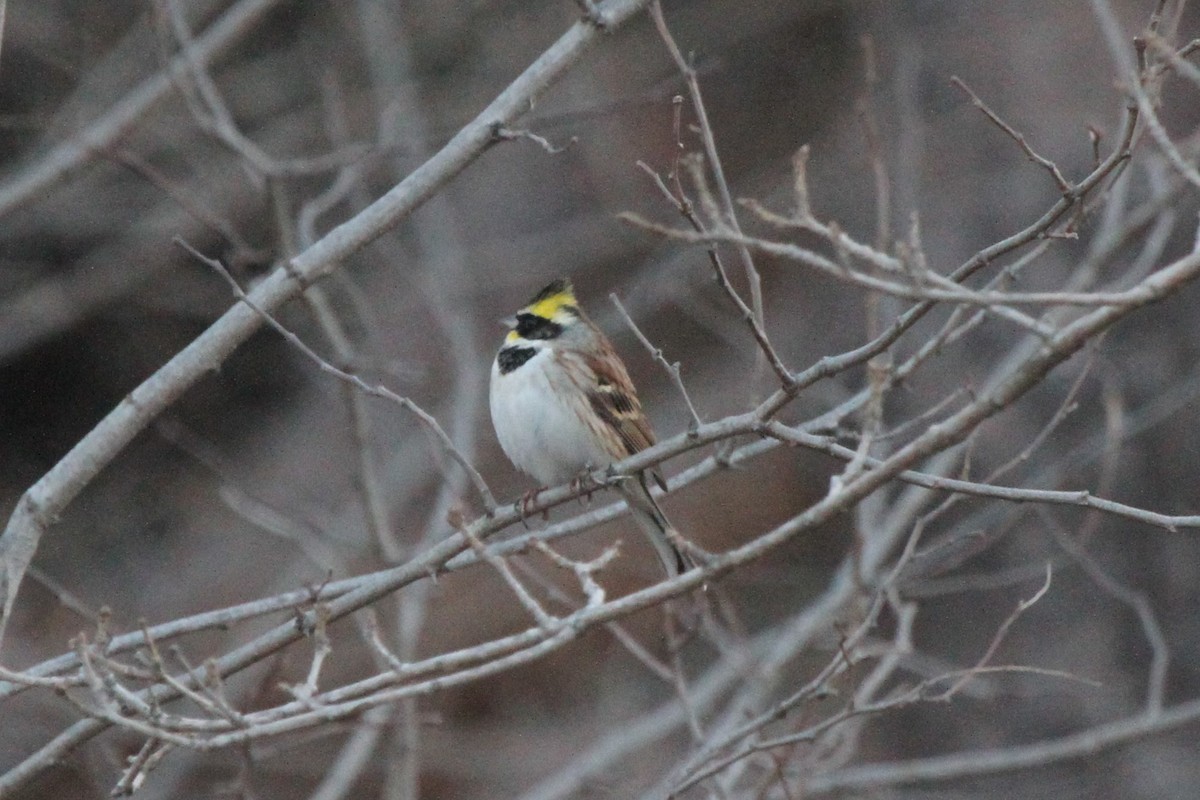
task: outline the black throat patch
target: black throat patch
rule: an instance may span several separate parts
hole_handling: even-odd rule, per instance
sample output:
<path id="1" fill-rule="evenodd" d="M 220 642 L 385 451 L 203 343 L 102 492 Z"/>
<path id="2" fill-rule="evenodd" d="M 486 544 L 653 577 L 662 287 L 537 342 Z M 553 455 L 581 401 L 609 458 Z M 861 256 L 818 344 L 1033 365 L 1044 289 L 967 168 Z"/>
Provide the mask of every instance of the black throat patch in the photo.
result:
<path id="1" fill-rule="evenodd" d="M 531 347 L 505 347 L 499 351 L 496 361 L 501 374 L 508 374 L 523 365 L 536 354 L 537 350 Z"/>

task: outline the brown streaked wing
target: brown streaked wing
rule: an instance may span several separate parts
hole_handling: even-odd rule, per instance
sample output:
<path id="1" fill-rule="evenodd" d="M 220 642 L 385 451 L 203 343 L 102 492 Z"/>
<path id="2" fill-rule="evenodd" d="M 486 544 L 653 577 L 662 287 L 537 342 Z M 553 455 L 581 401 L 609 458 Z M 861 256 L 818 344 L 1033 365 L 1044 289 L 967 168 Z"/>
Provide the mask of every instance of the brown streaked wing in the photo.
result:
<path id="1" fill-rule="evenodd" d="M 588 394 L 588 400 L 593 410 L 618 436 L 625 451 L 622 457 L 636 453 L 654 444 L 656 440 L 648 420 L 643 413 L 633 385 L 625 369 L 609 348 L 602 357 L 581 354 L 586 365 L 595 377 L 595 384 Z"/>

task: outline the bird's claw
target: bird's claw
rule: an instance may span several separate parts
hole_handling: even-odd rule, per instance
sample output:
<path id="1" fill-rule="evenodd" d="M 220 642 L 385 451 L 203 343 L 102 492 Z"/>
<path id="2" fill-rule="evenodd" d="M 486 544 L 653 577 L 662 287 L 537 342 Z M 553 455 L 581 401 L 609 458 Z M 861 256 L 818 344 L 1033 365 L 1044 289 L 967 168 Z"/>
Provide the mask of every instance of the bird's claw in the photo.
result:
<path id="1" fill-rule="evenodd" d="M 524 493 L 521 498 L 515 505 L 521 521 L 526 530 L 530 530 L 526 519 L 529 517 L 532 506 L 536 504 L 537 498 L 540 493 L 545 491 L 546 487 L 537 487 Z M 548 510 L 542 510 L 543 521 L 548 519 Z"/>
<path id="2" fill-rule="evenodd" d="M 597 490 L 604 487 L 604 483 L 595 479 L 590 469 L 586 469 L 570 481 L 570 490 L 581 493 L 580 501 L 590 505 L 593 493 Z"/>

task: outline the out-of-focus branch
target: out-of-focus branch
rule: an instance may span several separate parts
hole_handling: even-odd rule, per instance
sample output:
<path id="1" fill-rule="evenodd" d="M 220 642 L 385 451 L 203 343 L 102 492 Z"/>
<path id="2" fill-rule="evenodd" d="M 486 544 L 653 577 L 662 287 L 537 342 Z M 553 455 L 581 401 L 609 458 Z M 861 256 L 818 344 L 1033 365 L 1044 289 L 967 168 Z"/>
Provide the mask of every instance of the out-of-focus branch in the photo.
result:
<path id="1" fill-rule="evenodd" d="M 838 515 L 923 458 L 941 452 L 970 434 L 981 422 L 1012 404 L 1050 371 L 1102 331 L 1129 314 L 1139 305 L 1098 309 L 1065 326 L 1046 347 L 998 378 L 993 388 L 944 421 L 936 424 L 878 465 L 834 486 L 827 496 L 798 515 L 749 542 L 714 558 L 705 566 L 628 595 L 580 610 L 548 628 L 540 626 L 478 647 L 436 657 L 412 668 L 420 673 L 446 670 L 451 659 L 460 666 L 433 682 L 421 681 L 391 687 L 387 684 L 410 675 L 383 676 L 339 688 L 320 698 L 320 711 L 309 711 L 306 703 L 290 712 L 288 705 L 247 716 L 254 725 L 197 740 L 194 734 L 175 734 L 133 719 L 124 719 L 98 709 L 98 725 L 121 724 L 177 744 L 205 749 L 233 745 L 263 736 L 279 734 L 359 712 L 375 706 L 481 678 L 553 652 L 588 628 L 652 607 L 669 598 L 698 589 L 720 575 L 761 556 L 801 533 Z M 469 536 L 456 536 L 435 546 L 419 558 L 395 571 L 386 585 L 361 588 L 321 605 L 329 622 L 361 607 L 448 559 L 466 546 Z M 843 588 L 809 609 L 813 614 L 829 614 L 857 593 L 860 579 L 876 574 L 906 528 L 896 525 L 889 533 L 866 541 L 833 582 Z M 285 645 L 297 635 L 297 625 L 288 623 L 215 661 L 213 667 L 220 675 L 240 668 Z M 1200 275 L 1200 254 L 1192 254 L 1166 267 L 1143 281 L 1163 291 L 1176 289 Z M 479 538 L 479 532 L 492 521 L 482 518 L 470 524 L 469 535 Z M 149 691 L 160 702 L 175 692 L 170 686 Z"/>
<path id="2" fill-rule="evenodd" d="M 203 375 L 216 368 L 263 323 L 258 314 L 240 302 L 130 394 L 42 478 L 22 495 L 0 540 L 0 595 L 3 601 L 3 616 L 0 620 L 0 644 L 23 575 L 38 546 L 42 534 L 98 472 L 130 442 L 132 438 Z M 602 36 L 597 26 L 579 21 L 563 35 L 437 153 L 369 207 L 341 225 L 265 279 L 249 295 L 255 305 L 270 312 L 413 212 L 492 145 L 495 126 L 511 124 Z M 612 0 L 604 6 L 608 29 L 614 29 L 643 8 L 649 0 Z M 5 209 L 0 193 L 0 215 Z"/>
<path id="3" fill-rule="evenodd" d="M 174 88 L 169 75 L 172 70 L 185 68 L 185 58 L 181 54 L 173 60 L 170 67 L 144 82 L 114 105 L 110 111 L 83 129 L 77 136 L 56 146 L 0 183 L 0 219 L 6 216 L 45 192 L 75 171 L 111 148 L 153 106 L 167 97 Z M 215 59 L 250 31 L 280 0 L 241 0 L 195 41 L 192 56 L 203 64 Z"/>
<path id="4" fill-rule="evenodd" d="M 621 219 L 644 229 L 681 241 L 705 244 L 712 242 L 735 243 L 773 256 L 809 266 L 832 278 L 851 285 L 905 299 L 987 306 L 1024 327 L 1047 333 L 1047 329 L 1037 321 L 1009 307 L 1018 305 L 1106 306 L 1123 304 L 1133 299 L 1132 292 L 1148 290 L 1144 288 L 1113 292 L 1059 291 L 1035 292 L 972 290 L 940 276 L 932 278 L 931 283 L 904 283 L 875 277 L 870 274 L 847 268 L 824 255 L 800 246 L 717 229 L 703 233 L 658 225 L 635 214 L 623 213 Z"/>
<path id="5" fill-rule="evenodd" d="M 1034 503 L 1089 508 L 1170 531 L 1200 528 L 1200 515 L 1171 516 L 1097 497 L 1086 491 L 1051 490 L 1010 487 L 947 477 L 927 472 L 906 470 L 895 477 L 914 485 L 955 494 L 1005 500 L 1017 503 Z M 150 635 L 160 641 L 208 629 L 225 628 L 236 623 L 303 604 L 311 595 L 310 590 L 297 590 L 243 604 L 183 618 L 149 628 Z M 804 446 L 849 461 L 855 457 L 855 451 L 823 437 L 773 422 L 764 431 L 770 438 L 733 451 L 729 460 L 741 464 L 751 455 L 772 450 L 781 442 Z M 624 504 L 618 503 L 593 510 L 538 532 L 523 535 L 488 547 L 498 554 L 512 554 L 526 550 L 533 541 L 552 541 L 564 535 L 577 534 L 619 516 Z M 0 682 L 0 700 L 19 692 L 23 685 L 35 684 L 40 679 L 59 681 L 63 678 L 51 678 L 79 666 L 74 654 L 66 654 L 7 677 L 0 673 L 9 683 Z M 333 598 L 388 578 L 393 569 L 329 582 L 322 587 L 322 597 Z M 688 484 L 721 468 L 712 457 L 672 479 L 674 489 Z M 114 637 L 108 647 L 109 654 L 118 655 L 144 645 L 145 639 L 140 631 Z M 535 511 L 565 502 L 577 495 L 566 489 L 553 489 L 539 494 Z M 476 565 L 481 559 L 467 552 L 446 562 L 442 569 L 453 571 Z M 495 524 L 480 532 L 483 537 L 518 520 L 515 510 L 498 514 Z M 686 433 L 658 445 L 667 452 L 688 444 Z M 876 468 L 882 461 L 872 458 L 865 461 L 868 468 Z"/>
<path id="6" fill-rule="evenodd" d="M 0 777 L 0 796 L 26 782 L 100 731 L 116 726 L 145 742 L 116 784 L 132 792 L 168 751 L 174 763 L 221 748 L 268 750 L 340 729 L 350 735 L 317 794 L 327 798 L 351 792 L 370 755 L 386 765 L 385 794 L 394 800 L 418 796 L 423 761 L 439 756 L 422 742 L 417 703 L 578 646 L 590 628 L 606 627 L 660 679 L 677 684 L 679 697 L 601 738 L 532 791 L 537 798 L 567 797 L 638 749 L 691 732 L 690 751 L 675 751 L 675 769 L 658 771 L 648 797 L 700 791 L 719 797 L 817 795 L 992 774 L 1081 755 L 1200 720 L 1194 700 L 1168 707 L 1165 698 L 1169 644 L 1149 601 L 1106 576 L 1082 548 L 1063 543 L 1099 585 L 1138 614 L 1151 647 L 1146 705 L 1122 720 L 1027 746 L 851 767 L 876 716 L 917 703 L 944 701 L 962 690 L 995 697 L 994 672 L 1075 678 L 1028 665 L 990 666 L 1005 634 L 1032 599 L 1000 623 L 978 659 L 950 664 L 939 631 L 914 625 L 928 581 L 910 584 L 911 573 L 931 562 L 936 577 L 947 553 L 959 563 L 1022 525 L 1021 503 L 1057 526 L 1053 506 L 1080 508 L 1088 531 L 1102 513 L 1172 530 L 1200 527 L 1198 516 L 1171 516 L 1058 487 L 1083 485 L 1108 495 L 1126 426 L 1121 402 L 1105 434 L 1109 469 L 1095 482 L 1073 464 L 1031 477 L 1019 468 L 1075 431 L 1063 424 L 1088 397 L 1096 366 L 1109 378 L 1100 344 L 1109 329 L 1163 298 L 1178 303 L 1200 275 L 1200 249 L 1163 258 L 1179 241 L 1167 199 L 1191 187 L 1184 175 L 1151 166 L 1152 199 L 1130 210 L 1129 180 L 1113 188 L 1131 153 L 1140 114 L 1134 106 L 1114 150 L 1074 184 L 991 110 L 984 112 L 1052 175 L 1061 192 L 1046 214 L 952 270 L 929 267 L 916 223 L 892 254 L 883 218 L 873 247 L 814 215 L 806 182 L 806 148 L 796 157 L 796 213 L 783 216 L 751 204 L 761 219 L 811 247 L 797 258 L 850 285 L 917 301 L 893 320 L 874 303 L 867 343 L 792 373 L 774 351 L 753 309 L 733 293 L 736 308 L 781 379 L 773 394 L 750 411 L 703 424 L 694 412 L 692 429 L 592 476 L 600 484 L 716 442 L 724 446 L 674 477 L 672 491 L 738 466 L 770 469 L 757 458 L 786 446 L 839 460 L 824 496 L 802 498 L 769 524 L 741 515 L 743 535 L 694 570 L 624 594 L 597 571 L 617 555 L 616 544 L 593 562 L 574 562 L 546 544 L 624 514 L 622 503 L 576 511 L 557 524 L 517 531 L 520 511 L 481 492 L 488 512 L 471 521 L 453 502 L 473 469 L 470 449 L 454 455 L 466 469 L 444 482 L 411 547 L 390 549 L 393 567 L 113 637 L 102 614 L 94 636 L 77 638 L 71 652 L 23 671 L 0 669 L 0 700 L 22 691 L 63 694 L 82 719 Z M 854 517 L 857 529 L 825 582 L 754 634 L 733 641 L 681 614 L 668 632 L 667 659 L 635 638 L 647 611 L 682 609 L 684 594 L 739 602 L 736 583 L 786 568 L 790 544 Z M 279 304 L 387 225 L 461 168 L 448 163 L 425 176 L 433 188 L 405 181 L 411 193 L 316 241 L 317 222 L 362 177 L 349 167 L 300 216 L 309 241 L 263 294 L 238 298 L 273 323 Z M 428 601 L 458 602 L 472 575 L 435 583 L 440 573 L 489 563 L 527 613 L 521 630 L 487 628 L 454 646 L 421 639 Z M 469 442 L 480 417 L 480 384 L 472 324 L 457 325 L 449 301 L 463 265 L 449 265 L 435 277 L 448 293 L 420 306 L 434 317 L 440 346 L 459 367 L 445 406 L 457 421 L 441 441 Z M 750 250 L 784 245 L 731 227 L 699 161 L 689 162 L 704 219 L 693 231 L 711 254 L 726 242 Z M 197 668 L 164 664 L 155 641 L 218 625 L 236 626 L 241 635 Z M 1058 284 L 1056 270 L 1039 271 L 1031 291 L 1017 289 L 1027 267 L 1077 255 L 1060 244 L 1101 201 L 1106 227 Z M 234 698 L 225 693 L 226 679 L 254 665 L 262 670 L 286 647 L 291 665 L 281 684 L 291 697 Z M 1018 325 L 1003 356 L 985 361 L 966 351 L 968 370 L 946 376 L 933 359 Z M 534 549 L 575 575 L 585 600 L 554 591 L 513 555 Z M 835 407 L 799 423 L 799 390 L 822 381 L 839 395 Z M 373 667 L 362 671 L 363 654 L 337 649 L 337 621 L 358 622 Z M 1036 578 L 1023 568 L 957 578 L 956 591 Z M 25 510 L 39 535 L 71 497 L 48 485 L 48 502 Z M 120 447 L 73 454 L 80 461 L 62 474 L 87 482 Z M 546 489 L 525 509 L 535 513 L 587 492 L 584 484 Z M 660 186 L 682 212 L 690 204 L 678 182 L 679 161 Z M 609 8 L 581 1 L 585 27 L 610 28 Z M 171 400 L 137 392 L 128 406 L 151 417 Z M 276 223 L 290 233 L 290 199 L 276 193 Z M 237 344 L 234 336 L 203 354 L 214 365 Z M 830 376 L 859 387 L 865 362 L 869 386 L 847 396 Z M 211 84 L 206 113 L 228 116 Z M 350 353 L 348 334 L 333 326 L 336 352 Z M 380 725 L 387 724 L 391 750 L 380 752 Z M 871 145 L 877 176 L 885 169 L 877 142 Z M 290 617 L 243 623 L 290 607 Z M 439 227 L 413 230 L 437 245 Z M 366 59 L 376 71 L 389 62 L 378 52 Z M 490 142 L 513 128 L 493 121 Z M 1163 15 L 1167 0 L 1159 0 L 1151 30 Z M 381 25 L 373 46 L 389 47 Z M 985 281 L 964 281 L 986 268 Z M 942 313 L 915 329 L 925 313 Z M 1062 398 L 1051 414 L 1045 398 Z M 311 636 L 312 651 L 294 645 Z M 865 408 L 865 424 L 850 421 Z"/>
<path id="7" fill-rule="evenodd" d="M 943 781 L 1008 773 L 1096 755 L 1111 748 L 1175 730 L 1200 721 L 1200 699 L 1178 704 L 1160 713 L 1146 713 L 1089 728 L 1077 733 L 1020 746 L 990 748 L 985 750 L 900 762 L 871 764 L 849 767 L 804 780 L 804 796 L 810 797 L 927 782 Z"/>
<path id="8" fill-rule="evenodd" d="M 697 116 L 705 157 L 717 188 L 721 220 L 735 230 L 740 230 L 735 209 L 703 98 L 696 70 L 683 55 L 667 24 L 659 2 L 655 0 L 650 7 L 650 13 L 660 36 L 687 85 L 693 108 Z M 739 252 L 751 294 L 750 306 L 755 320 L 760 327 L 764 325 L 761 279 L 748 249 L 740 248 Z"/>
<path id="9" fill-rule="evenodd" d="M 6 14 L 7 0 L 0 0 L 0 54 L 2 54 L 2 46 L 5 27 Z"/>

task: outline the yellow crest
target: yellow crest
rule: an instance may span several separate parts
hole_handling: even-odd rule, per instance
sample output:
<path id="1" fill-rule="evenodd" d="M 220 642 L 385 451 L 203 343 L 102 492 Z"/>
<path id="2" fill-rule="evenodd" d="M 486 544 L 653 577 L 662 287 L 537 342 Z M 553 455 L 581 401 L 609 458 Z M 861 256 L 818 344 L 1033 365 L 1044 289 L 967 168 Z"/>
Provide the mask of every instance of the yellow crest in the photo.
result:
<path id="1" fill-rule="evenodd" d="M 569 306 L 568 315 L 577 315 L 578 305 L 571 283 L 568 279 L 563 278 L 554 281 L 537 293 L 529 303 L 525 310 L 533 315 L 561 323 L 564 309 Z"/>

